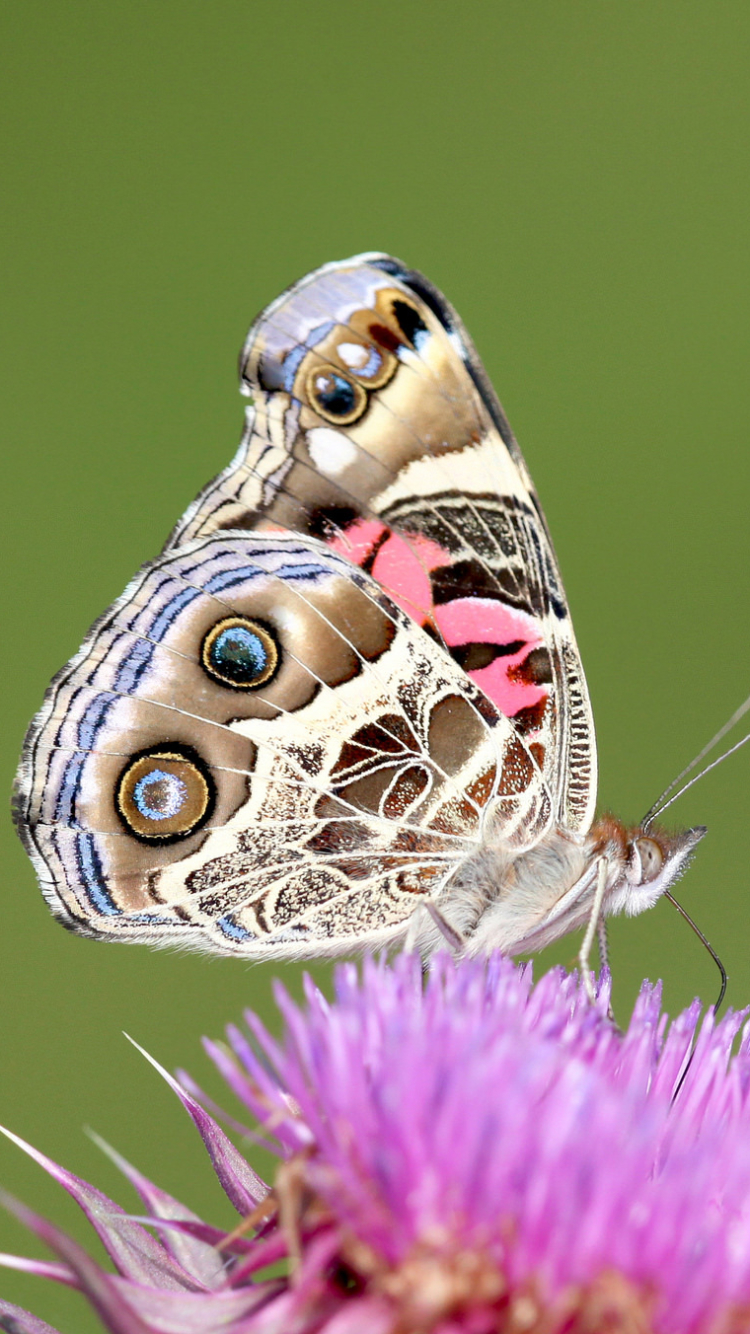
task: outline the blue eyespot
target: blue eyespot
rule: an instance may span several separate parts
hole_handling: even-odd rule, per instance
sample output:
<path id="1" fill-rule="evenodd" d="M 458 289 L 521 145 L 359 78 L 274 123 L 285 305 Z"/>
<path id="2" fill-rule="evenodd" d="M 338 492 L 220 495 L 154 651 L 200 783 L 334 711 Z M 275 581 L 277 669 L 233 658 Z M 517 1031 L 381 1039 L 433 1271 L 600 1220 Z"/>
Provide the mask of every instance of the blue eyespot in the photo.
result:
<path id="1" fill-rule="evenodd" d="M 331 367 L 319 367 L 312 371 L 307 382 L 308 398 L 313 409 L 330 422 L 337 424 L 348 424 L 358 419 L 363 413 L 367 405 L 367 394 L 363 387 Z"/>
<path id="2" fill-rule="evenodd" d="M 318 402 L 329 414 L 339 417 L 348 416 L 354 408 L 356 401 L 354 384 L 342 376 L 333 372 L 316 375 L 314 382 L 314 387 Z"/>
<path id="3" fill-rule="evenodd" d="M 215 804 L 215 788 L 208 768 L 194 749 L 178 743 L 163 742 L 132 757 L 121 774 L 115 793 L 115 807 L 128 832 L 143 842 L 163 844 L 185 838 L 206 822 Z"/>
<path id="4" fill-rule="evenodd" d="M 206 672 L 222 685 L 237 689 L 251 689 L 269 683 L 279 664 L 279 650 L 274 635 L 266 625 L 240 617 L 229 617 L 219 622 L 205 636 L 202 647 L 201 660 Z"/>
<path id="5" fill-rule="evenodd" d="M 133 789 L 132 799 L 139 812 L 144 818 L 156 821 L 170 819 L 177 815 L 187 800 L 188 790 L 183 780 L 177 775 L 158 768 L 154 768 L 137 781 Z"/>

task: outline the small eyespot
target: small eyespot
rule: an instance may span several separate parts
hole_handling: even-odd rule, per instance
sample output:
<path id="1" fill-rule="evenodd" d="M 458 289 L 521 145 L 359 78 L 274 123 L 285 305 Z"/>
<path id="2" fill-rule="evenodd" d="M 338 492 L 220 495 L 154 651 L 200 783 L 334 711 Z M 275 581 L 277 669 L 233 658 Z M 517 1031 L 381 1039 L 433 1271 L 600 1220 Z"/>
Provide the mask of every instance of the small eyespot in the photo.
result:
<path id="1" fill-rule="evenodd" d="M 371 342 L 364 343 L 344 340 L 335 347 L 335 353 L 342 365 L 359 381 L 368 389 L 377 389 L 383 387 L 392 377 L 398 367 L 398 361 L 391 350 L 383 346 L 377 347 Z"/>
<path id="2" fill-rule="evenodd" d="M 115 794 L 116 810 L 129 832 L 142 842 L 162 844 L 185 838 L 205 823 L 212 811 L 215 799 L 213 783 L 206 767 L 194 751 L 165 743 L 134 756 L 122 772 Z"/>
<path id="3" fill-rule="evenodd" d="M 654 839 L 647 837 L 642 837 L 635 840 L 634 846 L 640 860 L 641 868 L 641 878 L 640 883 L 647 883 L 655 879 L 662 870 L 664 863 L 664 854 L 659 844 Z"/>
<path id="4" fill-rule="evenodd" d="M 266 684 L 272 679 L 279 665 L 280 655 L 277 642 L 269 627 L 257 621 L 241 617 L 229 617 L 221 620 L 205 635 L 201 650 L 201 662 L 207 674 L 223 686 L 243 690 L 254 689 Z"/>
<path id="5" fill-rule="evenodd" d="M 310 373 L 307 383 L 307 396 L 311 407 L 328 422 L 337 425 L 351 424 L 360 418 L 367 407 L 367 393 L 362 386 L 332 367 L 323 366 L 315 369 Z"/>

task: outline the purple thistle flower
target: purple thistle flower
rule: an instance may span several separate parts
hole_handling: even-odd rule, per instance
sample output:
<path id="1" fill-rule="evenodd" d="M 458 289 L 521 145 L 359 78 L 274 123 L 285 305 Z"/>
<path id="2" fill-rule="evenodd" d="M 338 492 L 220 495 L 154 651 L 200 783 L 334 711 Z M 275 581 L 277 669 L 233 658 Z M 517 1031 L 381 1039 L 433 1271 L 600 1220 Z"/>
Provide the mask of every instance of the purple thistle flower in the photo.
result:
<path id="1" fill-rule="evenodd" d="M 212 1228 L 112 1154 L 142 1198 L 146 1219 L 133 1218 L 93 1188 L 22 1144 L 76 1199 L 101 1237 L 116 1270 L 107 1274 L 60 1231 L 13 1201 L 5 1201 L 56 1254 L 54 1263 L 3 1257 L 1 1261 L 80 1288 L 112 1334 L 506 1334 L 737 1334 L 750 1329 L 750 1039 L 731 1052 L 745 1015 L 701 1019 L 697 1002 L 668 1028 L 657 989 L 644 985 L 625 1035 L 608 1022 L 606 987 L 592 1008 L 576 978 L 554 970 L 533 987 L 530 971 L 499 958 L 457 963 L 442 959 L 424 982 L 418 960 L 405 954 L 393 962 L 339 967 L 333 1003 L 308 983 L 303 1010 L 278 988 L 286 1034 L 276 1043 L 251 1013 L 245 1030 L 228 1029 L 229 1047 L 205 1044 L 220 1072 L 282 1158 L 273 1190 L 266 1187 L 206 1109 L 207 1101 L 185 1076 L 172 1084 L 202 1137 L 220 1182 L 243 1223 L 234 1234 Z M 0 1327 L 22 1334 L 50 1334 L 48 1325 L 0 1301 Z"/>

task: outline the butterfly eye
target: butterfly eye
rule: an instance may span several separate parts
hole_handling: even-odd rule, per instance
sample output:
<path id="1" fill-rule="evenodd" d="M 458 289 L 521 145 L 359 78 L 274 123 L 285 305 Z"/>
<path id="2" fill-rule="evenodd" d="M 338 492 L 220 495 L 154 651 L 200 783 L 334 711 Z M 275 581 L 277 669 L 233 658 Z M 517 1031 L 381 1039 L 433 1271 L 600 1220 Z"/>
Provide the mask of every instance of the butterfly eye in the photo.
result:
<path id="1" fill-rule="evenodd" d="M 641 870 L 640 883 L 647 883 L 655 879 L 662 869 L 664 862 L 664 855 L 660 846 L 653 838 L 643 837 L 635 840 L 634 846 L 640 861 Z"/>
<path id="2" fill-rule="evenodd" d="M 221 684 L 236 689 L 254 689 L 268 683 L 276 672 L 280 658 L 278 645 L 270 629 L 259 622 L 239 617 L 221 619 L 205 636 L 201 652 L 202 663 L 208 675 Z"/>
<path id="3" fill-rule="evenodd" d="M 195 753 L 167 744 L 149 749 L 132 758 L 121 775 L 116 792 L 116 808 L 127 829 L 140 840 L 149 843 L 161 843 L 178 840 L 192 834 L 208 819 L 214 804 L 214 787 L 206 767 Z"/>
<path id="4" fill-rule="evenodd" d="M 311 372 L 307 384 L 307 392 L 310 405 L 326 420 L 334 424 L 343 425 L 353 423 L 363 414 L 367 405 L 367 394 L 363 387 L 333 368 L 319 367 Z"/>

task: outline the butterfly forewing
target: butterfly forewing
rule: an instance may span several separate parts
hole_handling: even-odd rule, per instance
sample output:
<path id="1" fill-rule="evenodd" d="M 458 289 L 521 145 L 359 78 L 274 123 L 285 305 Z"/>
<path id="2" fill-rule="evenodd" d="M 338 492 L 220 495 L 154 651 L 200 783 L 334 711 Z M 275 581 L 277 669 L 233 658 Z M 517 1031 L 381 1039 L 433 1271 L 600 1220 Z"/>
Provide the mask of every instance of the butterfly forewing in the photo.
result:
<path id="1" fill-rule="evenodd" d="M 596 751 L 588 694 L 551 542 L 523 460 L 468 336 L 446 300 L 421 276 L 385 256 L 373 255 L 322 268 L 291 289 L 253 325 L 242 359 L 243 384 L 252 399 L 244 442 L 232 465 L 202 492 L 172 536 L 172 545 L 222 528 L 285 529 L 315 536 L 368 572 L 417 623 L 425 627 L 513 724 L 551 788 L 558 824 L 572 832 L 585 832 L 591 823 L 596 795 Z"/>

